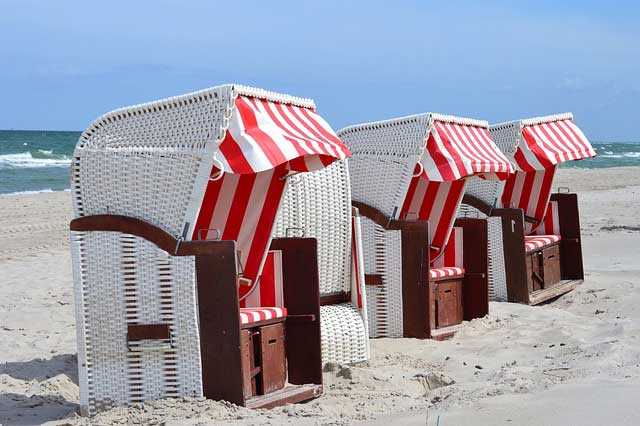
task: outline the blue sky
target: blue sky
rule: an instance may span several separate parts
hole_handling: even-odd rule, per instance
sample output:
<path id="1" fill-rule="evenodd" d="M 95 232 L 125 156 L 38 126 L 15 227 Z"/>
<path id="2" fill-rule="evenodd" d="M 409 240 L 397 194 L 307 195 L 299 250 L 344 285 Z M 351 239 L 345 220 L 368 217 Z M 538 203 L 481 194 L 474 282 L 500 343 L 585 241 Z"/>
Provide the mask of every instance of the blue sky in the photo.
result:
<path id="1" fill-rule="evenodd" d="M 112 109 L 229 82 L 237 82 L 315 98 L 319 112 L 337 129 L 350 124 L 428 111 L 480 118 L 493 122 L 573 110 L 577 122 L 592 140 L 617 141 L 640 140 L 637 122 L 640 114 L 640 9 L 637 1 L 604 2 L 587 0 L 557 1 L 368 1 L 364 2 L 330 1 L 304 3 L 300 1 L 116 1 L 105 2 L 2 0 L 0 12 L 0 129 L 82 130 L 97 116 Z"/>

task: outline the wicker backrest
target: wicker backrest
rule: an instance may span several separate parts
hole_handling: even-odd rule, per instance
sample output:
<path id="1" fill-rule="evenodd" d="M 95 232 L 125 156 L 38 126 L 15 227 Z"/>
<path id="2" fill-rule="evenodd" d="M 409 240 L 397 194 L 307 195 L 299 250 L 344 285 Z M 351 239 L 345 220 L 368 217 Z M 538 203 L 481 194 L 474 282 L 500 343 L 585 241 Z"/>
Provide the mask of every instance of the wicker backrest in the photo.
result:
<path id="1" fill-rule="evenodd" d="M 176 236 L 182 235 L 187 217 L 196 215 L 188 209 L 194 209 L 201 200 L 193 200 L 194 195 L 203 192 L 212 164 L 212 156 L 217 140 L 222 137 L 225 117 L 231 106 L 232 86 L 227 85 L 160 101 L 116 110 L 97 119 L 82 135 L 74 153 L 72 169 L 72 187 L 75 216 L 111 213 L 138 217 L 164 229 Z"/>
<path id="2" fill-rule="evenodd" d="M 289 178 L 288 184 L 275 228 L 275 237 L 298 236 L 312 237 L 318 239 L 318 263 L 321 295 L 349 291 L 351 287 L 351 196 L 349 180 L 349 172 L 346 161 L 337 161 L 323 169 L 308 173 L 302 173 Z"/>
<path id="3" fill-rule="evenodd" d="M 369 125 L 349 127 L 341 130 L 337 133 L 351 151 L 351 157 L 348 161 L 351 176 L 352 194 L 354 200 L 366 203 L 378 209 L 390 217 L 399 215 L 414 171 L 414 167 L 423 151 L 428 133 L 429 114 L 424 114 L 382 123 L 373 123 Z"/>

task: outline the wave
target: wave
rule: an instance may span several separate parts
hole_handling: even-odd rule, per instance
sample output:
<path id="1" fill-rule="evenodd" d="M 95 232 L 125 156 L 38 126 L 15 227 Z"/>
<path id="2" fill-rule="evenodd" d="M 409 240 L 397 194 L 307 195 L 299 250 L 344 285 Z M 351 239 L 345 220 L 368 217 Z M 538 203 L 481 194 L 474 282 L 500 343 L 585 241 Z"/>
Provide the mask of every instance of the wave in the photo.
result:
<path id="1" fill-rule="evenodd" d="M 46 193 L 58 192 L 61 191 L 66 192 L 70 192 L 70 188 L 68 188 L 61 190 L 54 190 L 50 188 L 45 188 L 47 189 L 37 190 L 32 190 L 18 191 L 6 193 L 0 193 L 0 196 L 19 195 L 31 194 Z"/>
<path id="2" fill-rule="evenodd" d="M 29 151 L 20 153 L 0 155 L 0 169 L 21 168 L 32 168 L 55 167 L 65 167 L 71 164 L 71 158 L 65 155 L 59 154 L 55 154 L 49 150 L 38 150 L 36 151 Z"/>

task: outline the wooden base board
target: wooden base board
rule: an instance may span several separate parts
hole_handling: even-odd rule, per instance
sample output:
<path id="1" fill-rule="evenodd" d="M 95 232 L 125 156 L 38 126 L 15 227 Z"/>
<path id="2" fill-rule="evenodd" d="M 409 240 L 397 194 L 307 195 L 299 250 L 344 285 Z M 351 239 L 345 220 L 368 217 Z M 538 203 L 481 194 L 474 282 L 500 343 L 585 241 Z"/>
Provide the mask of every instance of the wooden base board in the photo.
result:
<path id="1" fill-rule="evenodd" d="M 450 326 L 431 330 L 431 338 L 435 340 L 445 340 L 450 338 L 461 328 L 462 324 L 457 324 Z"/>
<path id="2" fill-rule="evenodd" d="M 578 284 L 583 283 L 583 280 L 562 280 L 557 284 L 545 289 L 538 290 L 533 292 L 529 295 L 529 304 L 534 305 L 542 303 L 553 298 L 557 297 L 570 291 L 576 288 Z"/>
<path id="3" fill-rule="evenodd" d="M 255 409 L 259 408 L 268 409 L 275 407 L 304 401 L 318 397 L 322 394 L 323 386 L 314 384 L 295 385 L 287 384 L 284 388 L 265 395 L 256 396 L 246 400 L 245 406 L 248 408 Z"/>

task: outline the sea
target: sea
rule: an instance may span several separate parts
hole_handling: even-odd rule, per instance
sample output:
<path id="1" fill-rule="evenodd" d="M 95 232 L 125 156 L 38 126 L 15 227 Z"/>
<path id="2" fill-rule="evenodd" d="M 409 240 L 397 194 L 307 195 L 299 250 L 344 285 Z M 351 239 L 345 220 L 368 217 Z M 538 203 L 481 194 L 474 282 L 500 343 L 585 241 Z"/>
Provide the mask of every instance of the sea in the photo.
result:
<path id="1" fill-rule="evenodd" d="M 73 151 L 81 133 L 77 131 L 26 131 L 0 130 L 0 194 L 47 192 L 65 190 L 70 189 L 70 167 Z M 630 166 L 640 166 L 640 142 L 635 143 L 607 142 L 591 142 L 598 154 L 596 158 L 565 163 L 562 167 L 592 168 L 600 168 Z"/>

